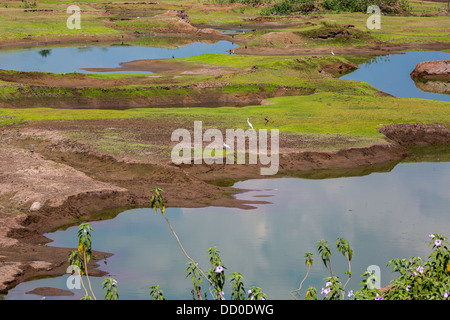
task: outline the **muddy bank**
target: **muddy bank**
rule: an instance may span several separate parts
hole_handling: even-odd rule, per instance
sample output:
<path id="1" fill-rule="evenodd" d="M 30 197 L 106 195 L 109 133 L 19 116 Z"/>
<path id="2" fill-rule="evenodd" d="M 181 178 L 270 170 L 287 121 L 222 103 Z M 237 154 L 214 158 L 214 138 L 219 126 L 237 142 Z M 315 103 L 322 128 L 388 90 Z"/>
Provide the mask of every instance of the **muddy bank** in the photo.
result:
<path id="1" fill-rule="evenodd" d="M 414 69 L 410 74 L 411 77 L 414 81 L 416 87 L 423 91 L 427 92 L 445 94 L 450 94 L 450 60 L 441 60 L 437 61 L 428 61 L 422 62 L 417 64 Z"/>
<path id="2" fill-rule="evenodd" d="M 61 35 L 54 38 L 27 38 L 27 37 L 20 39 L 2 40 L 0 43 L 0 49 L 12 48 L 31 47 L 51 45 L 78 44 L 82 45 L 100 43 L 108 42 L 115 41 L 113 42 L 122 41 L 133 41 L 138 39 L 138 35 L 130 33 L 124 33 L 120 35 L 106 36 L 91 35 L 69 36 Z"/>
<path id="3" fill-rule="evenodd" d="M 63 88 L 56 86 L 38 86 L 34 85 L 24 86 L 17 89 L 19 95 L 12 98 L 4 98 L 0 100 L 0 108 L 31 108 L 38 107 L 67 108 L 116 109 L 182 106 L 195 107 L 210 106 L 240 106 L 260 104 L 264 99 L 281 96 L 296 96 L 313 94 L 315 90 L 300 87 L 288 86 L 268 86 L 260 84 L 247 84 L 242 86 L 230 84 L 203 83 L 196 85 L 172 85 L 132 88 L 104 87 L 99 88 L 85 87 L 71 87 Z"/>
<path id="4" fill-rule="evenodd" d="M 119 63 L 120 67 L 114 68 L 84 68 L 84 70 L 95 72 L 107 72 L 140 71 L 146 71 L 154 73 L 160 73 L 172 75 L 172 74 L 187 75 L 207 75 L 218 76 L 235 72 L 240 72 L 242 69 L 221 66 L 203 65 L 189 65 L 176 61 L 164 59 L 142 59 Z"/>
<path id="5" fill-rule="evenodd" d="M 426 61 L 418 63 L 413 70 L 410 75 L 414 79 L 435 80 L 450 81 L 450 60 L 440 60 L 438 61 Z"/>
<path id="6" fill-rule="evenodd" d="M 419 49 L 434 50 L 444 50 L 450 48 L 450 43 L 439 43 L 427 43 L 405 44 L 396 44 L 386 43 L 362 46 L 356 46 L 332 48 L 333 52 L 337 55 L 384 55 L 394 53 L 399 53 L 405 50 Z M 331 54 L 331 48 L 327 47 L 307 48 L 284 48 L 262 47 L 257 46 L 255 47 L 246 47 L 241 46 L 233 50 L 238 54 L 259 55 L 299 55 L 322 54 Z"/>
<path id="7" fill-rule="evenodd" d="M 445 145 L 450 145 L 450 123 L 435 123 L 431 124 L 415 123 L 413 124 L 401 124 L 385 125 L 382 129 L 378 130 L 387 137 L 402 146 L 422 146 Z"/>
<path id="8" fill-rule="evenodd" d="M 94 213 L 110 209 L 144 207 L 148 206 L 150 189 L 156 187 L 164 189 L 167 205 L 176 207 L 231 206 L 249 208 L 262 201 L 248 203 L 236 200 L 231 196 L 239 191 L 230 186 L 234 181 L 261 177 L 258 165 L 187 165 L 177 166 L 167 162 L 155 163 L 140 163 L 98 153 L 82 143 L 68 139 L 60 131 L 36 130 L 39 125 L 28 132 L 25 128 L 1 128 L 3 158 L 1 156 L 0 215 L 1 224 L 0 233 L 0 292 L 4 292 L 30 277 L 42 274 L 59 275 L 65 273 L 69 249 L 45 247 L 48 240 L 42 234 L 60 226 L 93 218 Z M 322 152 L 294 149 L 293 141 L 283 140 L 280 152 L 280 170 L 278 176 L 320 176 L 324 171 L 328 174 L 334 170 L 338 175 L 348 175 L 352 172 L 367 174 L 374 171 L 388 171 L 409 153 L 403 146 L 418 144 L 450 144 L 448 126 L 436 124 L 432 125 L 388 125 L 381 130 L 392 141 L 387 143 Z M 40 210 L 30 211 L 31 205 L 38 200 L 42 205 Z M 103 258 L 107 253 L 97 253 L 96 257 Z M 105 126 L 114 125 L 110 120 Z"/>

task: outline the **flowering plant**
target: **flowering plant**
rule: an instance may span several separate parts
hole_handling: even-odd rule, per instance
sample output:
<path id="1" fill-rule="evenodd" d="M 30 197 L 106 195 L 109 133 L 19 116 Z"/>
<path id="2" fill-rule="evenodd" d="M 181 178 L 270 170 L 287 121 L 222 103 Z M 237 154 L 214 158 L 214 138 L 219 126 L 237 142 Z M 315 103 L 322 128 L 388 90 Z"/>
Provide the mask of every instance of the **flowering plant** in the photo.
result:
<path id="1" fill-rule="evenodd" d="M 442 234 L 431 234 L 429 246 L 433 247 L 431 253 L 426 261 L 419 257 L 414 257 L 410 259 L 393 259 L 388 262 L 388 265 L 393 265 L 393 271 L 401 273 L 399 277 L 395 279 L 386 294 L 386 299 L 401 300 L 415 300 L 419 299 L 436 300 L 448 299 L 450 290 L 450 251 L 447 246 L 448 244 L 447 240 Z"/>
<path id="2" fill-rule="evenodd" d="M 346 298 L 354 300 L 411 300 L 415 299 L 440 300 L 448 300 L 450 296 L 450 252 L 448 245 L 447 238 L 440 234 L 431 234 L 429 245 L 433 248 L 431 253 L 426 261 L 419 257 L 414 257 L 410 259 L 393 259 L 388 262 L 388 266 L 393 265 L 393 272 L 399 273 L 399 277 L 393 280 L 391 284 L 382 291 L 372 284 L 375 275 L 368 271 L 363 272 L 360 289 L 355 292 L 345 290 L 352 276 L 351 265 L 353 252 L 348 241 L 343 238 L 336 239 L 336 248 L 346 259 L 348 263 L 347 279 L 344 285 L 333 272 L 331 263 L 332 251 L 326 239 L 317 242 L 317 250 L 325 267 L 331 275 L 325 278 L 326 283 L 320 292 L 324 300 L 342 300 Z M 207 250 L 210 266 L 206 272 L 187 254 L 164 212 L 165 206 L 161 193 L 161 189 L 155 188 L 150 202 L 151 206 L 155 211 L 160 210 L 161 214 L 166 220 L 180 247 L 189 261 L 185 277 L 191 277 L 194 288 L 192 292 L 194 300 L 208 299 L 207 292 L 202 292 L 203 279 L 209 283 L 209 291 L 213 299 L 225 299 L 224 290 L 226 280 L 225 267 L 215 246 Z M 69 253 L 69 263 L 78 266 L 80 270 L 80 276 L 85 274 L 90 288 L 87 265 L 92 253 L 90 227 L 87 223 L 79 226 L 78 233 L 78 250 Z M 231 286 L 231 300 L 263 300 L 268 297 L 259 287 L 253 286 L 246 291 L 243 282 L 243 277 L 240 273 L 232 272 L 230 280 Z M 106 289 L 105 300 L 118 300 L 117 281 L 111 278 L 106 278 L 103 283 L 103 289 Z M 300 293 L 302 285 L 308 276 L 312 265 L 314 261 L 312 253 L 305 253 L 305 265 L 307 265 L 307 272 L 298 289 L 291 291 L 291 295 L 296 299 L 302 297 Z M 150 287 L 150 297 L 154 300 L 164 300 L 164 293 L 156 284 Z M 315 287 L 309 286 L 304 297 L 307 300 L 317 300 L 318 293 Z M 83 283 L 86 293 L 82 299 L 92 299 Z"/>
<path id="3" fill-rule="evenodd" d="M 366 270 L 361 276 L 363 278 L 360 289 L 355 292 L 352 290 L 346 291 L 345 288 L 351 276 L 351 267 L 350 263 L 353 253 L 348 242 L 342 238 L 338 238 L 336 242 L 336 247 L 347 259 L 349 267 L 347 282 L 343 286 L 338 277 L 334 275 L 331 266 L 331 260 L 332 252 L 327 241 L 323 240 L 317 242 L 317 250 L 322 259 L 324 265 L 330 273 L 330 277 L 325 278 L 326 283 L 320 292 L 324 300 L 342 300 L 346 297 L 353 300 L 416 300 L 420 299 L 425 300 L 447 300 L 450 296 L 450 251 L 447 246 L 448 246 L 447 238 L 440 234 L 431 234 L 429 246 L 433 247 L 431 253 L 426 261 L 419 257 L 414 257 L 410 259 L 393 259 L 388 262 L 388 266 L 393 265 L 393 271 L 400 274 L 398 278 L 394 279 L 390 285 L 383 289 L 383 293 L 373 285 L 374 274 Z M 317 299 L 316 289 L 313 287 L 309 287 L 304 299 Z M 312 262 L 312 253 L 307 254 L 308 267 L 307 276 Z M 298 297 L 301 284 L 299 289 L 293 291 Z"/>

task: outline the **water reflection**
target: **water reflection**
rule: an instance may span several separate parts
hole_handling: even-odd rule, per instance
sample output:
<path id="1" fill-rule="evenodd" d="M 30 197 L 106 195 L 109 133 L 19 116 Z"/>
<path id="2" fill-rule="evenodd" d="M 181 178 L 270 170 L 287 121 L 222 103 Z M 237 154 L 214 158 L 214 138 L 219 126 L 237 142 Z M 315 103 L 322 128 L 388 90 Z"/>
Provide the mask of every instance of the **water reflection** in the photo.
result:
<path id="1" fill-rule="evenodd" d="M 163 59 L 185 57 L 203 54 L 219 53 L 228 55 L 227 51 L 238 46 L 228 41 L 218 41 L 213 43 L 196 42 L 173 48 L 169 48 L 146 46 L 112 45 L 79 46 L 77 47 L 55 47 L 44 49 L 40 48 L 16 49 L 0 50 L 0 69 L 23 71 L 36 71 L 62 73 L 67 72 L 89 72 L 81 68 L 114 68 L 119 67 L 119 63 L 143 59 Z"/>
<path id="2" fill-rule="evenodd" d="M 425 92 L 444 94 L 450 95 L 450 81 L 430 80 L 426 81 L 422 80 L 416 80 L 414 79 L 415 86 L 419 89 Z"/>
<path id="3" fill-rule="evenodd" d="M 45 58 L 50 55 L 51 51 L 51 49 L 45 49 L 38 51 L 39 55 L 44 58 Z"/>
<path id="4" fill-rule="evenodd" d="M 259 285 L 273 299 L 291 299 L 289 292 L 297 288 L 305 274 L 304 253 L 309 252 L 315 253 L 315 262 L 308 279 L 302 287 L 315 286 L 320 292 L 324 277 L 328 276 L 316 252 L 316 241 L 326 238 L 332 246 L 338 236 L 348 239 L 354 250 L 352 265 L 353 275 L 348 288 L 359 288 L 360 276 L 369 265 L 379 265 L 382 271 L 381 284 L 386 286 L 393 277 L 390 268 L 386 268 L 387 261 L 393 258 L 428 257 L 428 234 L 434 232 L 447 234 L 450 229 L 450 216 L 448 210 L 450 203 L 449 187 L 450 163 L 425 163 L 401 163 L 388 173 L 373 173 L 368 176 L 314 180 L 291 178 L 253 180 L 236 183 L 236 187 L 254 190 L 238 195 L 243 199 L 260 200 L 262 196 L 272 204 L 259 205 L 256 209 L 250 210 L 211 207 L 199 209 L 169 208 L 166 212 L 189 255 L 207 269 L 207 248 L 215 246 L 221 251 L 221 256 L 229 272 L 237 271 L 243 273 L 245 286 Z M 148 299 L 148 286 L 156 284 L 160 285 L 168 299 L 190 299 L 191 279 L 185 279 L 186 260 L 163 218 L 148 209 L 136 209 L 123 212 L 113 219 L 91 223 L 94 230 L 93 242 L 95 249 L 115 254 L 100 268 L 109 272 L 119 283 L 120 299 Z M 23 293 L 39 286 L 56 286 L 65 289 L 65 276 L 21 284 L 8 295 L 6 299 L 40 299 Z M 76 227 L 46 235 L 55 240 L 53 246 L 74 247 L 76 240 Z M 334 251 L 332 271 L 345 279 L 346 260 Z M 94 287 L 100 288 L 102 279 L 95 279 Z M 96 295 L 102 297 L 101 288 Z"/>
<path id="5" fill-rule="evenodd" d="M 341 79 L 351 80 L 364 81 L 385 92 L 398 97 L 406 97 L 431 99 L 445 101 L 450 101 L 450 95 L 424 91 L 414 83 L 409 74 L 414 70 L 417 63 L 425 61 L 450 59 L 450 53 L 435 51 L 415 51 L 413 52 L 407 52 L 400 54 L 394 54 L 376 57 L 361 65 L 359 69 L 349 74 L 343 76 Z"/>

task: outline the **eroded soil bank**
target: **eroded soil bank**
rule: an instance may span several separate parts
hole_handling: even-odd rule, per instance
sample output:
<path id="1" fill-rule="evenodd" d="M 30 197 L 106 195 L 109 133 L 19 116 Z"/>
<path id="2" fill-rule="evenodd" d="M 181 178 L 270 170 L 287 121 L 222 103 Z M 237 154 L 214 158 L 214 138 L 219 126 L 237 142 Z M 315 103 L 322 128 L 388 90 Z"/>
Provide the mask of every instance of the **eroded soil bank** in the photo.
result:
<path id="1" fill-rule="evenodd" d="M 0 188 L 0 292 L 6 292 L 22 281 L 38 275 L 58 275 L 66 273 L 68 249 L 44 246 L 49 241 L 42 234 L 60 226 L 79 223 L 92 218 L 93 214 L 110 209 L 142 207 L 148 206 L 151 188 L 158 187 L 163 189 L 167 205 L 175 207 L 229 206 L 249 208 L 259 201 L 250 203 L 236 200 L 231 196 L 240 191 L 230 186 L 234 181 L 252 178 L 261 178 L 258 165 L 173 165 L 165 155 L 145 161 L 116 156 L 94 150 L 87 144 L 68 137 L 65 133 L 75 125 L 81 127 L 93 123 L 47 122 L 4 127 L 0 131 L 1 142 L 0 164 L 2 168 Z M 418 144 L 450 144 L 450 124 L 411 124 L 387 126 L 380 130 L 389 138 L 383 143 L 362 147 L 344 148 L 337 151 L 308 151 L 297 147 L 300 141 L 284 135 L 280 136 L 280 164 L 278 176 L 319 177 L 324 174 L 337 176 L 346 175 L 363 175 L 375 171 L 389 171 L 409 153 L 405 146 Z M 166 131 L 156 123 L 139 120 L 106 120 L 95 122 L 95 126 L 121 126 L 139 131 L 150 141 L 169 144 Z M 30 211 L 31 204 L 40 202 L 41 208 L 36 211 Z M 110 254 L 94 252 L 93 259 L 101 258 Z M 101 273 L 100 269 L 92 272 Z"/>

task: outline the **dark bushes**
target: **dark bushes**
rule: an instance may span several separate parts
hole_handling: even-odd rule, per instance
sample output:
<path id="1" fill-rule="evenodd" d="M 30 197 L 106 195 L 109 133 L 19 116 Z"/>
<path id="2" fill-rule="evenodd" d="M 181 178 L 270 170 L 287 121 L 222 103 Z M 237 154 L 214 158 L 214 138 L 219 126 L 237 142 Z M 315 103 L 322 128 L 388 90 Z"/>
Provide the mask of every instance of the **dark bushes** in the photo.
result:
<path id="1" fill-rule="evenodd" d="M 390 14 L 397 14 L 407 12 L 411 9 L 410 8 L 408 0 L 282 0 L 269 7 L 261 10 L 261 15 L 289 15 L 295 13 L 300 13 L 305 14 L 317 11 L 349 12 L 366 12 L 367 8 L 372 5 L 377 5 L 383 13 Z"/>

